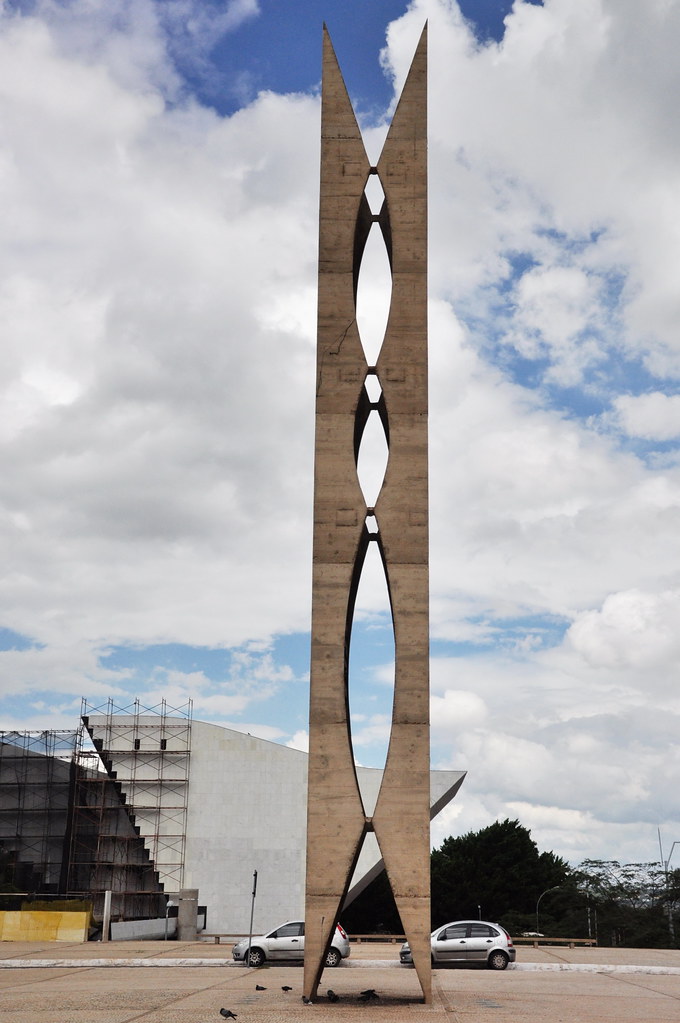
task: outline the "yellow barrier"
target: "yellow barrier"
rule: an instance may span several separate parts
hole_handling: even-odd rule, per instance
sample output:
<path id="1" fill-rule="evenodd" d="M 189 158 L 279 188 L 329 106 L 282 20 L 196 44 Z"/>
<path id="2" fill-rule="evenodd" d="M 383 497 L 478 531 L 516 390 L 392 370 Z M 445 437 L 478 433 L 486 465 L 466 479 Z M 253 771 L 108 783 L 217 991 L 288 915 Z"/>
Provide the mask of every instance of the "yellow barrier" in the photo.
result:
<path id="1" fill-rule="evenodd" d="M 27 911 L 0 911 L 0 941 L 58 941 L 87 942 L 90 922 L 90 914 L 86 912 L 40 911 Z"/>

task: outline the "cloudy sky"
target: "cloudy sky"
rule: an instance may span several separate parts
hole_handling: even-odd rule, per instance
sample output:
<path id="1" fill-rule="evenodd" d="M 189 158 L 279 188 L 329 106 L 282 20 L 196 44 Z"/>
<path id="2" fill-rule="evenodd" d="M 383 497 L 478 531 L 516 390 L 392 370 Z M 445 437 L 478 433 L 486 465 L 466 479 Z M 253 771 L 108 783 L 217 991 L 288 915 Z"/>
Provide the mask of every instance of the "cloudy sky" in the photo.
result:
<path id="1" fill-rule="evenodd" d="M 76 726 L 83 696 L 91 706 L 193 702 L 193 716 L 305 748 L 308 698 L 321 24 L 327 21 L 371 156 L 376 156 L 423 24 L 429 18 L 432 706 L 433 767 L 469 770 L 463 790 L 435 827 L 433 842 L 509 816 L 530 827 L 539 844 L 577 863 L 587 856 L 646 862 L 680 838 L 680 286 L 679 0 L 515 0 L 307 0 L 6 0 L 0 3 L 0 190 L 4 215 L 0 246 L 0 535 L 5 557 L 0 590 L 0 726 L 6 730 Z M 392 647 L 383 589 L 368 570 L 353 639 L 351 701 L 356 757 L 364 765 L 381 765 L 389 726 Z M 380 321 L 380 260 L 362 281 L 362 316 Z"/>

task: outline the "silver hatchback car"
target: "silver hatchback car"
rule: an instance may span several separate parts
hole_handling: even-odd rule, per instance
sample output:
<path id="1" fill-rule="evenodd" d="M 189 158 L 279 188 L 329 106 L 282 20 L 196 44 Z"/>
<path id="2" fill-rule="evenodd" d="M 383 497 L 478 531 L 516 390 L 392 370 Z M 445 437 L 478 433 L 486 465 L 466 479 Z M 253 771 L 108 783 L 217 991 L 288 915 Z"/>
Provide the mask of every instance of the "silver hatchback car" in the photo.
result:
<path id="1" fill-rule="evenodd" d="M 232 954 L 235 961 L 249 961 L 251 967 L 261 967 L 267 959 L 274 961 L 304 959 L 304 921 L 288 921 L 266 934 L 252 937 L 250 948 L 250 955 L 248 960 L 248 938 L 243 939 L 233 946 Z M 325 967 L 336 967 L 342 960 L 350 955 L 350 944 L 347 934 L 341 926 L 337 925 L 331 946 L 326 956 Z"/>
<path id="2" fill-rule="evenodd" d="M 477 920 L 464 920 L 449 923 L 433 931 L 431 936 L 432 963 L 462 962 L 485 962 L 490 969 L 504 970 L 510 962 L 515 962 L 516 952 L 510 935 L 500 924 Z M 409 964 L 413 962 L 409 944 L 405 943 L 400 950 L 400 960 L 402 964 Z"/>

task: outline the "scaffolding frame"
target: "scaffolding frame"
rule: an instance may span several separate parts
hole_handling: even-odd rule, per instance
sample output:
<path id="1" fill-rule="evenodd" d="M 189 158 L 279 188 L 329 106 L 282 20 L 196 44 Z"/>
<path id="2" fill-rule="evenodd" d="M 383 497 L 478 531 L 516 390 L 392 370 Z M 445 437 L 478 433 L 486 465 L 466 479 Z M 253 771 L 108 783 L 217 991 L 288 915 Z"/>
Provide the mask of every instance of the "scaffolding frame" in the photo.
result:
<path id="1" fill-rule="evenodd" d="M 83 723 L 81 727 L 76 755 L 77 768 L 73 796 L 73 821 L 68 861 L 68 888 L 71 895 L 90 898 L 93 902 L 95 918 L 102 919 L 104 908 L 104 892 L 112 891 L 111 916 L 118 920 L 152 918 L 164 914 L 165 901 L 157 873 L 125 803 L 120 786 L 107 770 Z"/>
<path id="2" fill-rule="evenodd" d="M 137 699 L 122 707 L 110 698 L 104 706 L 95 707 L 82 700 L 81 715 L 83 724 L 107 777 L 113 781 L 136 835 L 142 839 L 161 891 L 174 893 L 183 888 L 191 744 L 192 700 L 179 707 L 170 706 L 165 699 L 153 706 L 146 706 Z M 107 815 L 104 811 L 99 838 L 98 860 L 102 863 L 122 862 L 124 842 L 119 834 L 108 831 Z M 93 801 L 91 792 L 76 809 L 76 819 L 90 811 Z M 100 781 L 89 772 L 90 787 L 104 790 Z"/>
<path id="3" fill-rule="evenodd" d="M 154 706 L 145 706 L 138 700 L 127 706 L 116 706 L 111 699 L 101 708 L 81 702 L 81 727 L 72 730 L 0 731 L 0 880 L 20 892 L 51 897 L 92 899 L 95 918 L 101 918 L 105 891 L 112 891 L 112 919 L 143 919 L 164 915 L 167 895 L 183 888 L 191 740 L 192 702 L 174 708 L 164 700 Z"/>

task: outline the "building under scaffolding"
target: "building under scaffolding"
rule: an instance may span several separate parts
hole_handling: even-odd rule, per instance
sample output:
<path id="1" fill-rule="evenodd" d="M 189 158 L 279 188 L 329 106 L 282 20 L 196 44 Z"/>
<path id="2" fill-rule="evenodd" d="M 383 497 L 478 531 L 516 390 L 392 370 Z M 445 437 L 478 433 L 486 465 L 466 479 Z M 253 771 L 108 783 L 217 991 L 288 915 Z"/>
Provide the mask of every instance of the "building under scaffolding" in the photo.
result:
<path id="1" fill-rule="evenodd" d="M 0 732 L 0 888 L 33 896 L 92 899 L 95 918 L 101 918 L 104 891 L 111 890 L 113 919 L 143 919 L 165 914 L 164 892 L 178 892 L 183 880 L 191 722 L 191 707 L 169 708 L 165 702 L 154 708 L 142 708 L 137 700 L 130 708 L 115 708 L 111 702 L 103 708 L 90 709 L 84 704 L 81 728 L 70 731 Z M 89 714 L 97 725 L 97 739 L 92 741 Z"/>

